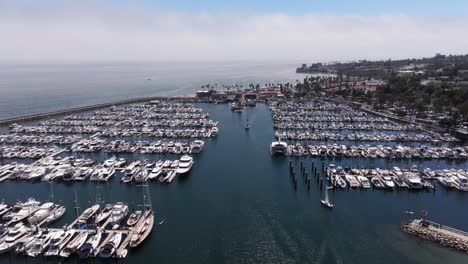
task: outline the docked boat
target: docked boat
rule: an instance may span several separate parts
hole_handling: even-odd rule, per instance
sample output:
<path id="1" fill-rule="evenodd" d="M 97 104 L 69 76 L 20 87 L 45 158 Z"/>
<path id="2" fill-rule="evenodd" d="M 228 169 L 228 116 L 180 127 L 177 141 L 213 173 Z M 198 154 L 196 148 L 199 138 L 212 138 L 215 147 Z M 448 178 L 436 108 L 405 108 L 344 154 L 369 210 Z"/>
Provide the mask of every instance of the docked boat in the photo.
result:
<path id="1" fill-rule="evenodd" d="M 39 209 L 39 205 L 41 203 L 31 198 L 26 202 L 21 204 L 20 205 L 21 209 L 14 215 L 10 221 L 10 222 L 14 223 L 15 222 L 21 221 L 25 219 L 32 214 L 36 212 Z"/>
<path id="2" fill-rule="evenodd" d="M 142 243 L 146 238 L 152 230 L 154 222 L 154 213 L 152 209 L 146 209 L 143 216 L 145 220 L 144 221 L 140 226 L 136 227 L 138 229 L 134 230 L 136 231 L 132 236 L 129 245 L 131 247 L 136 247 Z"/>
<path id="3" fill-rule="evenodd" d="M 115 170 L 112 166 L 111 168 L 103 168 L 101 169 L 97 180 L 100 181 L 107 181 L 115 174 Z"/>
<path id="4" fill-rule="evenodd" d="M 137 183 L 142 183 L 147 181 L 149 177 L 149 171 L 145 168 L 138 173 L 134 176 L 133 181 L 135 181 Z"/>
<path id="5" fill-rule="evenodd" d="M 49 203 L 45 203 L 39 207 L 39 208 L 35 213 L 28 217 L 28 221 L 31 225 L 35 225 L 40 223 L 51 214 L 51 212 L 55 205 L 53 204 L 55 203 L 47 202 Z"/>
<path id="6" fill-rule="evenodd" d="M 47 172 L 47 171 L 46 167 L 37 167 L 29 174 L 27 179 L 30 180 L 38 180 L 42 178 Z"/>
<path id="7" fill-rule="evenodd" d="M 75 181 L 83 181 L 87 179 L 93 173 L 93 169 L 88 167 L 79 167 L 74 173 L 72 179 Z"/>
<path id="8" fill-rule="evenodd" d="M 371 182 L 375 188 L 380 189 L 382 189 L 386 187 L 385 184 L 379 176 L 375 176 L 371 178 Z"/>
<path id="9" fill-rule="evenodd" d="M 34 242 L 37 238 L 41 236 L 42 232 L 40 231 L 36 234 L 30 234 L 26 236 L 19 240 L 15 247 L 15 253 L 18 254 L 25 254 L 29 248 L 30 248 L 33 246 Z"/>
<path id="10" fill-rule="evenodd" d="M 12 207 L 6 204 L 2 203 L 0 205 L 0 216 L 1 216 L 8 212 Z"/>
<path id="11" fill-rule="evenodd" d="M 9 230 L 8 232 L 4 238 L 2 243 L 0 243 L 0 253 L 3 253 L 11 249 L 16 245 L 19 240 L 27 235 L 29 231 L 28 230 L 23 224 L 20 223 L 15 225 L 13 229 Z"/>
<path id="12" fill-rule="evenodd" d="M 71 239 L 73 236 L 75 231 L 74 230 L 70 230 L 65 232 L 61 231 L 57 231 L 51 238 L 49 242 L 48 247 L 45 253 L 44 252 L 44 256 L 58 256 L 60 252 L 66 245 Z"/>
<path id="13" fill-rule="evenodd" d="M 152 170 L 148 176 L 148 179 L 151 180 L 156 179 L 161 175 L 162 169 L 161 167 L 156 166 L 156 167 L 152 169 Z"/>
<path id="14" fill-rule="evenodd" d="M 110 218 L 110 223 L 113 224 L 117 224 L 126 217 L 129 211 L 128 207 L 129 206 L 121 202 L 117 202 L 112 208 Z"/>
<path id="15" fill-rule="evenodd" d="M 50 223 L 58 219 L 63 216 L 66 211 L 66 207 L 61 205 L 54 205 L 54 206 L 51 211 L 51 212 L 48 217 L 44 220 L 46 223 Z"/>
<path id="16" fill-rule="evenodd" d="M 127 225 L 129 226 L 133 226 L 134 225 L 138 222 L 141 217 L 143 213 L 143 212 L 138 210 L 138 211 L 133 212 L 129 217 L 127 221 Z"/>
<path id="17" fill-rule="evenodd" d="M 26 252 L 27 255 L 31 257 L 35 257 L 41 254 L 42 254 L 47 246 L 52 234 L 52 233 L 45 231 L 44 231 L 34 240 L 33 244 Z"/>
<path id="18" fill-rule="evenodd" d="M 78 221 L 78 223 L 84 224 L 85 223 L 99 210 L 100 206 L 99 204 L 96 204 L 91 207 L 90 207 L 83 211 L 83 212 L 79 218 Z"/>
<path id="19" fill-rule="evenodd" d="M 102 233 L 100 232 L 98 232 L 87 240 L 79 249 L 77 252 L 80 258 L 87 258 L 91 256 L 91 254 L 93 254 L 97 248 L 100 242 L 102 237 Z"/>
<path id="20" fill-rule="evenodd" d="M 62 257 L 68 257 L 72 254 L 76 252 L 86 241 L 86 240 L 88 237 L 88 232 L 86 231 L 80 231 L 82 232 L 78 232 L 76 236 L 66 245 L 64 249 L 63 248 L 59 254 Z"/>
<path id="21" fill-rule="evenodd" d="M 357 180 L 359 181 L 362 188 L 369 189 L 371 186 L 369 180 L 364 176 L 359 175 L 358 177 L 357 175 Z"/>
<path id="22" fill-rule="evenodd" d="M 113 256 L 121 242 L 122 238 L 122 233 L 118 232 L 114 232 L 109 240 L 103 247 L 99 253 L 99 256 L 103 258 L 109 258 Z"/>
<path id="23" fill-rule="evenodd" d="M 102 211 L 97 214 L 95 223 L 98 224 L 102 222 L 108 218 L 111 214 L 113 206 L 111 204 L 107 204 L 103 209 Z"/>
<path id="24" fill-rule="evenodd" d="M 196 140 L 192 142 L 191 147 L 191 153 L 200 153 L 203 149 L 205 143 L 203 142 L 205 141 L 200 140 Z"/>
<path id="25" fill-rule="evenodd" d="M 356 177 L 352 175 L 346 174 L 345 177 L 346 181 L 347 181 L 349 186 L 352 188 L 356 188 L 361 187 L 361 186 L 360 182 L 356 179 Z"/>
<path id="26" fill-rule="evenodd" d="M 188 173 L 191 169 L 194 163 L 193 159 L 191 156 L 187 155 L 183 155 L 180 159 L 179 161 L 179 165 L 176 171 L 177 171 L 178 174 L 182 175 Z"/>
<path id="27" fill-rule="evenodd" d="M 278 141 L 272 142 L 270 146 L 270 153 L 273 155 L 287 155 L 288 145 L 286 142 L 283 142 L 279 140 Z"/>

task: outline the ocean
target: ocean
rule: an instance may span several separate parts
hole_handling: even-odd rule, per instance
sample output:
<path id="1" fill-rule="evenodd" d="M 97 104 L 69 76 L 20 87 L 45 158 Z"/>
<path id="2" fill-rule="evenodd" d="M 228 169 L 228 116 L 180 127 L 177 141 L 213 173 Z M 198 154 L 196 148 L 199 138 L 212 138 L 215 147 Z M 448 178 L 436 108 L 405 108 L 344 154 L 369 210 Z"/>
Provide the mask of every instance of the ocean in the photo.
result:
<path id="1" fill-rule="evenodd" d="M 246 89 L 251 82 L 263 86 L 268 83 L 288 82 L 294 82 L 298 79 L 302 80 L 304 75 L 294 73 L 297 63 L 259 63 L 237 62 L 226 63 L 216 62 L 159 62 L 157 63 L 107 63 L 85 64 L 0 64 L 0 119 L 8 118 L 89 105 L 133 98 L 148 96 L 192 95 L 204 85 L 211 84 L 218 90 L 223 90 L 223 85 L 242 85 Z"/>

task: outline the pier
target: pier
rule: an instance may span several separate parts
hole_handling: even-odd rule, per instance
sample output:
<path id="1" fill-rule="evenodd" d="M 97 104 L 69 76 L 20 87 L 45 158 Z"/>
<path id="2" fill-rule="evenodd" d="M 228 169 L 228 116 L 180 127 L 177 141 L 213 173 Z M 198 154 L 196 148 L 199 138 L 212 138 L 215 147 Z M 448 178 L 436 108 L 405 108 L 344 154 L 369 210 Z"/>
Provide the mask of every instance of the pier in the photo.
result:
<path id="1" fill-rule="evenodd" d="M 422 219 L 415 219 L 407 222 L 402 225 L 403 230 L 408 233 L 416 236 L 423 239 L 433 241 L 443 246 L 455 249 L 461 252 L 468 254 L 468 233 L 454 228 L 442 225 L 438 223 Z"/>

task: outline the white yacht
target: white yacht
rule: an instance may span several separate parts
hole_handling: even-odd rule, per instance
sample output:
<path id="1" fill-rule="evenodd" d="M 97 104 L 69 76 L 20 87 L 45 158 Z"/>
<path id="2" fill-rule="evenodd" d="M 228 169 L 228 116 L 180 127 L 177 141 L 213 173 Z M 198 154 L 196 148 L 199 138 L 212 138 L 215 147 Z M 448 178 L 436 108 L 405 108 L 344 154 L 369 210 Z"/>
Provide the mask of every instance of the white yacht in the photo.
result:
<path id="1" fill-rule="evenodd" d="M 30 180 L 34 180 L 39 179 L 46 174 L 47 170 L 47 168 L 45 167 L 37 167 L 29 174 L 27 179 Z"/>
<path id="2" fill-rule="evenodd" d="M 395 186 L 395 185 L 394 181 L 393 181 L 391 176 L 385 175 L 383 177 L 382 175 L 382 180 L 383 180 L 386 187 L 389 188 L 393 189 Z"/>
<path id="3" fill-rule="evenodd" d="M 117 162 L 117 158 L 115 156 L 111 157 L 111 158 L 104 161 L 103 164 L 106 167 L 111 167 L 115 166 L 116 162 Z"/>
<path id="4" fill-rule="evenodd" d="M 162 168 L 160 167 L 155 167 L 155 169 L 154 167 L 148 176 L 148 180 L 149 178 L 150 180 L 158 178 L 162 171 Z"/>
<path id="5" fill-rule="evenodd" d="M 73 236 L 75 231 L 73 230 L 68 230 L 70 231 L 63 232 L 59 231 L 53 236 L 49 242 L 48 248 L 44 254 L 44 256 L 58 256 L 60 252 L 70 240 Z"/>
<path id="6" fill-rule="evenodd" d="M 288 145 L 286 142 L 283 142 L 279 140 L 271 143 L 270 147 L 270 151 L 272 155 L 287 155 L 287 151 Z"/>
<path id="7" fill-rule="evenodd" d="M 212 127 L 210 131 L 210 137 L 216 137 L 218 135 L 219 131 L 217 127 Z"/>
<path id="8" fill-rule="evenodd" d="M 129 206 L 121 202 L 117 202 L 112 208 L 111 214 L 110 217 L 110 223 L 115 224 L 117 224 L 126 217 L 129 211 L 128 207 Z"/>
<path id="9" fill-rule="evenodd" d="M 443 177 L 439 177 L 438 179 L 439 183 L 440 183 L 444 186 L 450 188 L 454 188 L 456 184 L 454 179 L 451 177 L 445 176 Z"/>
<path id="10" fill-rule="evenodd" d="M 99 210 L 100 206 L 101 205 L 97 204 L 89 208 L 88 208 L 85 210 L 84 211 L 79 218 L 78 222 L 84 224 L 82 223 L 86 223 L 89 219 L 90 218 Z"/>
<path id="11" fill-rule="evenodd" d="M 37 238 L 35 240 L 33 244 L 27 251 L 27 255 L 31 257 L 35 257 L 42 253 L 45 249 L 51 237 L 52 233 L 46 232 L 42 232 L 42 234 Z"/>
<path id="12" fill-rule="evenodd" d="M 460 174 L 456 174 L 458 175 L 454 176 L 454 181 L 457 183 L 456 186 L 457 189 L 463 191 L 468 191 L 468 180 L 466 176 Z"/>
<path id="13" fill-rule="evenodd" d="M 359 175 L 358 177 L 357 175 L 357 178 L 360 183 L 362 187 L 363 188 L 368 189 L 372 186 L 371 185 L 369 181 L 367 177 Z"/>
<path id="14" fill-rule="evenodd" d="M 192 167 L 194 163 L 193 159 L 191 156 L 187 155 L 183 155 L 180 159 L 179 162 L 179 166 L 177 169 L 177 173 L 182 175 L 188 173 Z"/>
<path id="15" fill-rule="evenodd" d="M 31 225 L 35 225 L 40 223 L 41 222 L 50 215 L 53 208 L 54 208 L 54 204 L 50 202 L 46 203 L 45 203 L 39 207 L 39 208 L 35 213 L 28 217 L 28 221 Z"/>
<path id="16" fill-rule="evenodd" d="M 103 209 L 102 211 L 97 214 L 95 223 L 98 224 L 102 222 L 107 219 L 110 215 L 112 211 L 113 206 L 109 204 L 107 204 Z"/>
<path id="17" fill-rule="evenodd" d="M 15 214 L 11 220 L 11 222 L 16 222 L 21 221 L 25 219 L 32 214 L 36 212 L 39 208 L 39 202 L 31 198 L 26 202 L 21 204 L 21 209 Z"/>
<path id="18" fill-rule="evenodd" d="M 28 230 L 23 224 L 19 223 L 20 224 L 15 225 L 13 229 L 9 230 L 2 243 L 0 243 L 0 253 L 3 253 L 9 250 L 14 247 L 19 240 L 28 234 Z"/>
<path id="19" fill-rule="evenodd" d="M 203 142 L 205 141 L 200 140 L 196 140 L 191 143 L 191 152 L 194 153 L 200 153 L 203 149 L 205 143 Z"/>
<path id="20" fill-rule="evenodd" d="M 98 177 L 98 181 L 107 181 L 115 174 L 115 170 L 112 166 L 111 168 L 103 168 L 100 172 L 99 176 Z"/>

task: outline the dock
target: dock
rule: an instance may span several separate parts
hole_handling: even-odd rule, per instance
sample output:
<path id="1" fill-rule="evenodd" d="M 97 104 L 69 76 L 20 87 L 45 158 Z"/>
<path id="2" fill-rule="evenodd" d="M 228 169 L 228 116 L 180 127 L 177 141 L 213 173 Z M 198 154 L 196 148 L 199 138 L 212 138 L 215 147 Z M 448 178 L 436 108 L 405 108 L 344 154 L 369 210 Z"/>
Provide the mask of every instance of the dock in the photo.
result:
<path id="1" fill-rule="evenodd" d="M 460 230 L 437 223 L 423 219 L 415 219 L 407 222 L 402 225 L 403 230 L 408 233 L 416 236 L 423 239 L 435 242 L 443 246 L 457 250 L 464 253 L 468 254 L 468 232 Z"/>
<path id="2" fill-rule="evenodd" d="M 180 100 L 182 99 L 194 101 L 198 99 L 196 97 L 182 96 L 166 97 L 160 96 L 158 97 L 143 97 L 124 100 L 106 103 L 104 103 L 74 108 L 56 111 L 37 114 L 6 119 L 0 120 L 0 126 L 10 125 L 16 123 L 32 121 L 58 116 L 67 115 L 74 113 L 78 113 L 100 109 L 115 106 L 128 104 L 139 103 L 147 102 L 155 100 Z"/>

